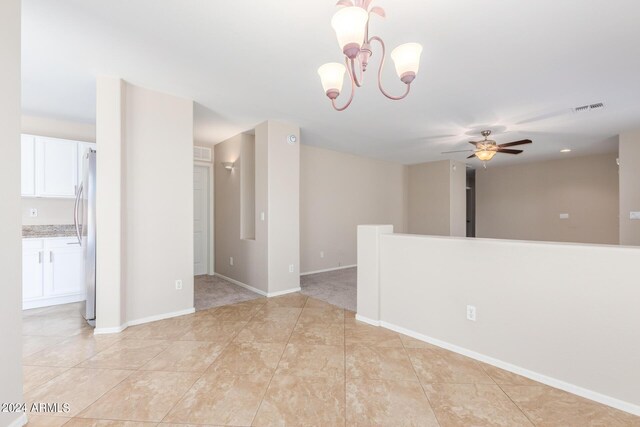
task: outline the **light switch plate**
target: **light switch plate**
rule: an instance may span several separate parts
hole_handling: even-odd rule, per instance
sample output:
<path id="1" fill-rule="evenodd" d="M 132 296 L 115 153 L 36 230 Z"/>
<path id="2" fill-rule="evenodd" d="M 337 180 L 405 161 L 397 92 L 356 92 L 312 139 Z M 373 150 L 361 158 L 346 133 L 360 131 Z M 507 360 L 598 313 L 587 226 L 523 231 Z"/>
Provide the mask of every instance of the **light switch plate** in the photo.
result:
<path id="1" fill-rule="evenodd" d="M 559 218 L 562 219 L 569 219 L 569 213 L 560 213 Z"/>
<path id="2" fill-rule="evenodd" d="M 630 214 L 630 219 L 633 220 L 640 220 L 640 212 L 636 211 L 631 211 Z"/>

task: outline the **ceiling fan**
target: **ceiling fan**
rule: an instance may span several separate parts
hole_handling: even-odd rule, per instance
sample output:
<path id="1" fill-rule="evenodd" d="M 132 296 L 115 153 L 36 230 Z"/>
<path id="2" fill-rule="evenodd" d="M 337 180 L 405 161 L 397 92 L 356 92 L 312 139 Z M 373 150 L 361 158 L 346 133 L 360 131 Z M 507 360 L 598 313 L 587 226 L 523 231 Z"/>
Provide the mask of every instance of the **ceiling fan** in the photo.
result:
<path id="1" fill-rule="evenodd" d="M 477 142 L 471 141 L 468 142 L 476 146 L 476 150 L 460 150 L 443 152 L 442 154 L 461 152 L 469 152 L 474 151 L 474 153 L 466 158 L 471 158 L 476 157 L 483 161 L 489 161 L 498 153 L 513 154 L 515 155 L 523 152 L 523 150 L 512 149 L 508 149 L 505 147 L 509 147 L 533 143 L 528 139 L 511 142 L 508 143 L 498 144 L 493 140 L 489 140 L 488 138 L 491 134 L 491 130 L 483 130 L 481 133 L 485 140 Z"/>

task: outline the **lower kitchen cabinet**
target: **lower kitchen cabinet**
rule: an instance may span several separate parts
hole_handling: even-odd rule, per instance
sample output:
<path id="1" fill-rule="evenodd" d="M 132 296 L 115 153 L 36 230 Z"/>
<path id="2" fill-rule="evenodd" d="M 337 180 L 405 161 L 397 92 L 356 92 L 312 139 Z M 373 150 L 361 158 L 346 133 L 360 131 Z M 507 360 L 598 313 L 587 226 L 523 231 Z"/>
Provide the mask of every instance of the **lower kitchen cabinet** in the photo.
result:
<path id="1" fill-rule="evenodd" d="M 34 308 L 80 301 L 85 300 L 84 275 L 84 266 L 82 249 L 77 243 L 77 238 L 47 238 L 45 239 L 23 239 L 23 309 Z"/>

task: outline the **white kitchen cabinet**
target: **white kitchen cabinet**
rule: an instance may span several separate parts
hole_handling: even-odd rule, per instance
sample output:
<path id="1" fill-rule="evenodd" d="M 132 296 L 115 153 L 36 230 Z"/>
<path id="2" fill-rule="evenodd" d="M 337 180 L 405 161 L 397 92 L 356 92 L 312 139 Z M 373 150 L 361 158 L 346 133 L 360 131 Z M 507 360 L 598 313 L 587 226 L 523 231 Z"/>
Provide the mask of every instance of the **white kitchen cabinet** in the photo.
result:
<path id="1" fill-rule="evenodd" d="M 34 308 L 80 301 L 85 300 L 84 275 L 84 268 L 82 248 L 78 245 L 76 238 L 47 238 L 43 239 L 23 239 L 23 309 Z"/>
<path id="2" fill-rule="evenodd" d="M 36 196 L 35 162 L 35 137 L 30 135 L 21 135 L 21 194 L 24 196 Z"/>
<path id="3" fill-rule="evenodd" d="M 36 137 L 35 145 L 36 151 L 35 159 L 36 181 L 36 190 L 37 196 L 44 197 L 75 197 L 78 180 L 78 141 L 73 141 L 60 139 L 41 137 Z"/>

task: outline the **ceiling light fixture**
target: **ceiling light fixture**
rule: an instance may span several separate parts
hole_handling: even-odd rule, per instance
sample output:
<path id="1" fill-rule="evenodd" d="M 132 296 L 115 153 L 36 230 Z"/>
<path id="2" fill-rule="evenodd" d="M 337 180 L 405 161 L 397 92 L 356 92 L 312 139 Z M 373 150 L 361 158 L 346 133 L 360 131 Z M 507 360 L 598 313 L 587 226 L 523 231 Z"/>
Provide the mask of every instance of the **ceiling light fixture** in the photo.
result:
<path id="1" fill-rule="evenodd" d="M 386 16 L 384 10 L 377 6 L 369 8 L 372 0 L 339 0 L 337 5 L 341 9 L 334 14 L 331 23 L 343 53 L 346 66 L 340 63 L 328 63 L 321 66 L 318 70 L 322 85 L 328 98 L 331 99 L 332 105 L 337 111 L 343 111 L 350 105 L 353 99 L 356 86 L 361 87 L 363 79 L 369 60 L 372 56 L 371 44 L 375 41 L 380 44 L 382 51 L 377 78 L 379 90 L 389 99 L 398 100 L 405 98 L 409 94 L 411 84 L 418 72 L 422 46 L 417 43 L 406 43 L 395 48 L 391 53 L 398 76 L 406 86 L 406 92 L 400 96 L 394 96 L 385 91 L 380 80 L 385 59 L 386 49 L 383 40 L 377 36 L 369 37 L 369 20 L 372 13 L 384 18 Z M 344 106 L 338 107 L 335 102 L 342 90 L 345 72 L 348 72 L 351 83 L 351 95 Z"/>

